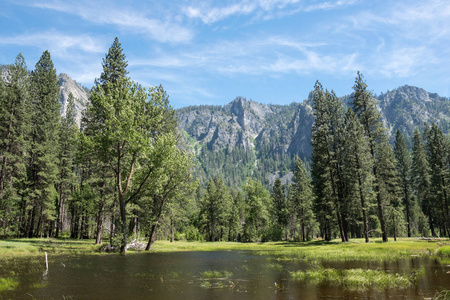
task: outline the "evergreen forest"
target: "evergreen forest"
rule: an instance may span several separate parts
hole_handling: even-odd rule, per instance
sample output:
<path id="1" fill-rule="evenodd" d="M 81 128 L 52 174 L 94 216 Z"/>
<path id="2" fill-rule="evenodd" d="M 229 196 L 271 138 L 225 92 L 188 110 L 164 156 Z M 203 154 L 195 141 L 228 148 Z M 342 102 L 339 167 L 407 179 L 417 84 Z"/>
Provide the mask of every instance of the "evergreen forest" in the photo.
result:
<path id="1" fill-rule="evenodd" d="M 143 87 L 128 76 L 126 56 L 117 37 L 101 62 L 103 70 L 89 93 L 89 101 L 84 111 L 80 126 L 76 123 L 75 98 L 70 94 L 65 112 L 61 113 L 61 99 L 56 72 L 49 51 L 44 52 L 32 71 L 28 70 L 24 57 L 19 53 L 14 63 L 3 68 L 0 83 L 0 237 L 45 237 L 83 239 L 95 239 L 97 244 L 108 243 L 110 248 L 125 253 L 131 240 L 145 240 L 148 251 L 156 239 L 210 241 L 237 241 L 241 242 L 290 240 L 305 241 L 317 238 L 329 241 L 337 237 L 345 242 L 353 238 L 364 238 L 367 243 L 376 236 L 385 242 L 402 237 L 450 236 L 450 140 L 447 129 L 436 123 L 424 124 L 406 138 L 400 129 L 391 137 L 382 120 L 377 99 L 370 91 L 362 74 L 357 72 L 352 94 L 345 103 L 317 81 L 310 95 L 310 102 L 314 118 L 312 130 L 304 135 L 310 138 L 310 155 L 299 156 L 281 155 L 271 151 L 274 140 L 268 131 L 266 144 L 259 140 L 261 150 L 258 156 L 268 158 L 258 165 L 255 155 L 244 147 L 208 149 L 208 144 L 192 150 L 187 136 L 177 128 L 177 113 L 170 105 L 168 92 L 161 86 Z M 293 176 L 286 183 L 277 178 L 268 184 L 265 176 L 274 170 Z M 215 166 L 226 166 L 227 170 L 208 171 Z M 251 172 L 257 165 L 260 173 Z"/>

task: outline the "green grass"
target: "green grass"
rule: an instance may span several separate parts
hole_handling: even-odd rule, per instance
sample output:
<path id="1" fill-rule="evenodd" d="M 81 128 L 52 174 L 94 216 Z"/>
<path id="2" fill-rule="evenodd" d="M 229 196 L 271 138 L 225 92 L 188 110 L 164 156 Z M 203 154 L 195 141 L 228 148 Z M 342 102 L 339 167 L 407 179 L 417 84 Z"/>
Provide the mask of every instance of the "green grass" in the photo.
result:
<path id="1" fill-rule="evenodd" d="M 255 243 L 219 242 L 197 242 L 179 241 L 172 243 L 165 241 L 157 241 L 153 244 L 151 252 L 207 251 L 252 251 L 261 255 L 274 255 L 279 260 L 291 260 L 295 259 L 325 261 L 346 261 L 350 260 L 367 261 L 385 261 L 414 256 L 436 255 L 443 258 L 450 258 L 450 247 L 442 244 L 438 245 L 438 241 L 431 241 L 405 238 L 382 244 L 380 239 L 372 239 L 370 243 L 364 243 L 364 239 L 353 239 L 349 242 L 343 243 L 337 240 L 327 242 L 318 240 L 307 242 L 277 242 Z M 94 240 L 46 239 L 46 238 L 39 239 L 18 239 L 0 240 L 0 258 L 10 258 L 24 256 L 40 256 L 44 252 L 51 254 L 100 254 L 100 246 L 95 244 Z M 130 251 L 127 253 L 134 253 L 140 251 Z"/>
<path id="2" fill-rule="evenodd" d="M 384 289 L 387 288 L 405 288 L 412 284 L 413 280 L 411 275 L 394 274 L 379 270 L 349 269 L 340 270 L 331 268 L 320 268 L 318 269 L 312 269 L 305 271 L 290 272 L 291 277 L 297 280 L 307 281 L 309 283 L 319 284 L 325 282 L 335 285 L 343 286 L 348 289 L 362 290 L 366 290 L 370 288 Z"/>
<path id="3" fill-rule="evenodd" d="M 212 243 L 208 242 L 189 242 L 183 241 L 172 243 L 165 241 L 157 241 L 152 247 L 152 251 L 157 252 L 196 251 L 232 251 L 236 250 L 253 251 L 261 255 L 276 255 L 279 260 L 306 259 L 304 260 L 335 261 L 346 261 L 350 260 L 369 261 L 382 261 L 393 260 L 413 256 L 420 256 L 435 255 L 438 251 L 439 247 L 437 241 L 430 241 L 404 238 L 406 239 L 399 239 L 395 242 L 381 243 L 381 239 L 374 239 L 369 243 L 365 243 L 363 239 L 354 239 L 349 242 L 345 243 L 336 240 L 331 242 L 318 241 L 306 242 L 279 242 L 257 243 L 217 242 Z"/>
<path id="4" fill-rule="evenodd" d="M 446 246 L 439 247 L 439 248 L 436 253 L 438 257 L 446 258 L 450 258 L 450 246 L 446 245 Z"/>
<path id="5" fill-rule="evenodd" d="M 68 254 L 99 253 L 100 245 L 95 245 L 95 240 L 82 240 L 60 239 L 34 238 L 32 239 L 18 239 L 0 240 L 0 255 L 2 258 L 26 256 L 36 256 L 40 255 L 44 252 L 55 254 Z"/>
<path id="6" fill-rule="evenodd" d="M 15 290 L 19 283 L 17 279 L 12 277 L 9 277 L 5 278 L 0 278 L 0 292 L 8 290 Z"/>

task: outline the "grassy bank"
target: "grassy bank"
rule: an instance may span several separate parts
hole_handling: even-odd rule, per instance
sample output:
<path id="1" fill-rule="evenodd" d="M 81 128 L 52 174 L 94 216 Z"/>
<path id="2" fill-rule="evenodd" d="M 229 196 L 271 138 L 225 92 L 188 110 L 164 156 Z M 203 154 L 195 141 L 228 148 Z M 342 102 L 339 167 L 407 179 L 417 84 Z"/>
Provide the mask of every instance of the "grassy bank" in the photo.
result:
<path id="1" fill-rule="evenodd" d="M 38 256 L 45 252 L 56 254 L 83 254 L 98 253 L 100 249 L 100 245 L 95 245 L 95 240 L 81 240 L 59 239 L 35 238 L 33 239 L 16 239 L 0 240 L 0 257 L 3 258 L 27 256 Z"/>
<path id="2" fill-rule="evenodd" d="M 443 252 L 438 249 L 445 249 L 447 246 L 440 247 L 450 241 L 448 240 L 431 240 L 408 239 L 399 239 L 395 242 L 382 243 L 380 239 L 374 239 L 369 243 L 365 243 L 363 239 L 354 239 L 347 243 L 343 243 L 337 240 L 330 242 L 318 241 L 304 242 L 283 242 L 249 243 L 219 242 L 212 243 L 206 242 L 180 242 L 172 243 L 165 241 L 159 241 L 154 244 L 153 251 L 160 252 L 187 251 L 221 251 L 244 250 L 255 251 L 259 254 L 264 255 L 276 255 L 281 259 L 308 259 L 337 261 L 350 260 L 392 260 L 404 257 L 434 255 Z"/>
<path id="3" fill-rule="evenodd" d="M 281 259 L 307 259 L 340 261 L 345 260 L 391 260 L 414 255 L 420 256 L 435 255 L 442 257 L 450 256 L 449 245 L 449 240 L 438 240 L 401 239 L 382 244 L 380 240 L 375 239 L 366 245 L 363 240 L 355 239 L 347 243 L 343 243 L 337 240 L 330 242 L 318 241 L 304 242 L 279 242 L 257 243 L 215 242 L 193 242 L 179 241 L 172 243 L 165 241 L 156 241 L 152 248 L 152 252 L 202 251 L 231 251 L 235 250 L 252 251 L 262 255 L 276 255 Z M 40 255 L 44 252 L 56 254 L 91 254 L 100 253 L 100 246 L 94 244 L 94 240 L 46 239 L 20 239 L 0 240 L 0 258 Z"/>

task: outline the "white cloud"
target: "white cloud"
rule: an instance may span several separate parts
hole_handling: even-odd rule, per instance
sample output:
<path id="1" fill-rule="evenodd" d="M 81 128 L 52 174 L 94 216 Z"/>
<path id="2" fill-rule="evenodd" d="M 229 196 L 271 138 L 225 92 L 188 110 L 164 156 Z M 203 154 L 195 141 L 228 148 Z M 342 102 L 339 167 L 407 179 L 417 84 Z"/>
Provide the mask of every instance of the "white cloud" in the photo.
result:
<path id="1" fill-rule="evenodd" d="M 150 37 L 150 38 L 159 42 L 182 43 L 190 41 L 193 37 L 193 32 L 187 28 L 182 26 L 171 20 L 161 20 L 158 18 L 150 18 L 146 16 L 146 11 L 141 11 L 117 5 L 111 5 L 107 2 L 102 4 L 96 1 L 69 2 L 55 0 L 52 2 L 37 2 L 32 5 L 35 7 L 54 10 L 70 14 L 76 15 L 92 23 L 111 25 L 115 25 L 122 29 L 139 33 Z"/>
<path id="2" fill-rule="evenodd" d="M 80 50 L 87 53 L 100 53 L 104 52 L 104 44 L 98 40 L 86 34 L 80 35 L 69 35 L 53 30 L 31 34 L 25 34 L 8 37 L 0 37 L 0 44 L 6 44 L 24 46 L 31 46 L 49 50 L 56 55 L 62 56 L 71 50 Z"/>
<path id="3" fill-rule="evenodd" d="M 351 5 L 355 4 L 357 0 L 345 0 L 331 1 L 318 4 L 308 5 L 303 4 L 306 1 L 294 0 L 260 0 L 256 1 L 248 0 L 240 0 L 224 6 L 216 6 L 204 3 L 195 6 L 191 5 L 184 8 L 183 11 L 189 18 L 200 19 L 203 23 L 208 24 L 214 23 L 225 19 L 229 17 L 243 15 L 256 14 L 264 20 L 295 14 L 299 12 L 308 12 L 318 10 L 329 10 Z"/>

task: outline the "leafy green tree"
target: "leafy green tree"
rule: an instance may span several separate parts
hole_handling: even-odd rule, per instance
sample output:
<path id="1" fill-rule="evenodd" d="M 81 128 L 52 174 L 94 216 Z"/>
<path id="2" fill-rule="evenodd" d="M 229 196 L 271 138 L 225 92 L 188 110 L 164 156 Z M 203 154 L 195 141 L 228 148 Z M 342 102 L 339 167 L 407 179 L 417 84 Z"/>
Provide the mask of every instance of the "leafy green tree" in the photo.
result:
<path id="1" fill-rule="evenodd" d="M 108 164 L 115 177 L 115 182 L 120 213 L 121 237 L 121 253 L 126 252 L 127 236 L 127 214 L 126 207 L 130 202 L 138 200 L 144 192 L 150 178 L 154 171 L 154 166 L 150 163 L 151 159 L 149 155 L 153 151 L 155 141 L 158 137 L 158 132 L 164 123 L 164 111 L 169 109 L 168 104 L 162 101 L 161 94 L 151 89 L 148 96 L 144 88 L 126 78 L 113 83 L 109 82 L 106 87 L 107 93 L 99 84 L 92 92 L 90 98 L 91 104 L 87 109 L 86 128 L 90 128 L 85 133 L 86 144 L 99 161 Z"/>
<path id="2" fill-rule="evenodd" d="M 414 204 L 411 204 L 411 164 L 411 157 L 407 147 L 406 141 L 401 132 L 397 129 L 394 148 L 394 152 L 396 160 L 396 164 L 397 170 L 399 175 L 400 187 L 402 191 L 402 196 L 406 213 L 406 221 L 407 231 L 408 237 L 411 237 L 411 208 Z"/>
<path id="3" fill-rule="evenodd" d="M 149 241 L 146 248 L 148 252 L 155 238 L 156 230 L 161 218 L 166 211 L 172 212 L 171 216 L 171 222 L 175 221 L 173 208 L 183 204 L 184 195 L 190 194 L 196 186 L 196 183 L 191 181 L 191 170 L 193 166 L 193 158 L 191 154 L 177 147 L 177 141 L 174 136 L 169 133 L 158 138 L 155 144 L 154 151 L 148 155 L 151 159 L 148 163 L 152 164 L 153 172 L 152 177 L 148 184 L 149 185 L 147 194 L 150 198 L 149 205 L 150 203 L 152 213 L 149 218 L 150 224 L 150 228 Z M 174 225 L 172 222 L 170 230 L 174 230 Z M 145 207 L 146 203 L 140 206 Z"/>

